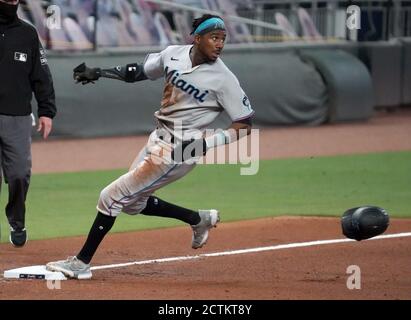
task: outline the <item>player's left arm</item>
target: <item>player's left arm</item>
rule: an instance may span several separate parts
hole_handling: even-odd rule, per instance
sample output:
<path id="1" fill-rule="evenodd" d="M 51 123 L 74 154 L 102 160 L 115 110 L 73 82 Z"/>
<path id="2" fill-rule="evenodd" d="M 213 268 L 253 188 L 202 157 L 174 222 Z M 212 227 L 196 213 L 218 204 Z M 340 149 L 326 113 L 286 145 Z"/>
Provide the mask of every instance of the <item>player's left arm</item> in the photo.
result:
<path id="1" fill-rule="evenodd" d="M 233 142 L 244 136 L 245 136 L 244 133 L 245 131 L 248 136 L 251 132 L 252 126 L 252 122 L 251 117 L 245 119 L 236 121 L 232 123 L 230 127 L 226 130 L 230 132 L 230 142 Z"/>
<path id="2" fill-rule="evenodd" d="M 197 139 L 192 139 L 187 141 L 183 141 L 175 147 L 171 155 L 173 160 L 179 162 L 184 161 L 189 159 L 184 159 L 176 158 L 175 155 L 179 155 L 183 157 L 185 148 L 190 147 L 191 153 L 190 157 L 200 157 L 206 154 L 208 150 L 216 147 L 222 145 L 228 144 L 236 141 L 245 136 L 250 135 L 252 126 L 251 116 L 245 119 L 239 120 L 233 122 L 230 127 L 225 130 L 218 129 L 214 134 L 210 136 Z"/>
<path id="3" fill-rule="evenodd" d="M 238 140 L 243 137 L 247 136 L 251 133 L 252 125 L 251 116 L 241 120 L 234 121 L 228 129 L 222 130 L 217 130 L 215 134 L 204 138 L 204 153 L 210 149 L 222 145 L 229 144 Z"/>
<path id="4" fill-rule="evenodd" d="M 237 78 L 230 71 L 225 77 L 221 87 L 217 92 L 217 99 L 219 103 L 225 110 L 232 120 L 231 126 L 225 130 L 218 130 L 214 135 L 205 138 L 208 149 L 221 145 L 228 144 L 236 141 L 240 138 L 250 134 L 251 132 L 252 124 L 251 120 L 254 114 L 249 98 L 241 87 Z"/>

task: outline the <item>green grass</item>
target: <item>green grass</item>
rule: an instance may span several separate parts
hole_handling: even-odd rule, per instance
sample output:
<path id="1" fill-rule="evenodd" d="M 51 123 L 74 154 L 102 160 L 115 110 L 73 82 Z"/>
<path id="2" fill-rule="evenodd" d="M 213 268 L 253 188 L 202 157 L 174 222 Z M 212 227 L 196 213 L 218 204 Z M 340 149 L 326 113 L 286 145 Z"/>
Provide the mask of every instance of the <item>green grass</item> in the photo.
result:
<path id="1" fill-rule="evenodd" d="M 376 154 L 261 161 L 258 174 L 253 176 L 240 176 L 240 165 L 200 165 L 186 177 L 160 190 L 157 195 L 165 200 L 191 208 L 206 208 L 215 207 L 221 210 L 223 221 L 229 221 L 281 215 L 294 215 L 339 216 L 348 208 L 361 205 L 369 204 L 385 207 L 392 217 L 411 217 L 411 152 L 397 152 Z M 87 234 L 96 213 L 95 206 L 101 189 L 125 171 L 123 170 L 57 174 L 39 174 L 33 176 L 27 202 L 27 224 L 31 239 L 78 235 Z M 121 215 L 112 231 L 122 231 L 182 225 L 179 221 L 153 217 Z M 4 212 L 0 217 L 2 232 L 2 241 L 6 241 L 6 220 Z M 7 192 L 2 193 L 0 204 L 3 213 Z M 3 191 L 7 188 L 3 185 Z"/>

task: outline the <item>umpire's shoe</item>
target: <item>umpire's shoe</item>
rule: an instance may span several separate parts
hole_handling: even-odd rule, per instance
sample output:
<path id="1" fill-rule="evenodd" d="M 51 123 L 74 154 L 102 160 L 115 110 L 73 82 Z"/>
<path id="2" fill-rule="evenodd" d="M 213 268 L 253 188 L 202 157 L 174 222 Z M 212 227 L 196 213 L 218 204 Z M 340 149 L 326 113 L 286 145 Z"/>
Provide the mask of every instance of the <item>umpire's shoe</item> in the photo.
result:
<path id="1" fill-rule="evenodd" d="M 11 244 L 12 244 L 16 247 L 22 247 L 26 244 L 27 240 L 27 233 L 25 228 L 21 229 L 13 229 L 11 226 L 10 228 L 10 235 L 9 239 Z"/>
<path id="2" fill-rule="evenodd" d="M 210 210 L 199 210 L 199 213 L 201 220 L 197 225 L 192 225 L 193 234 L 192 239 L 192 249 L 196 249 L 200 248 L 207 243 L 209 233 L 209 229 L 215 227 L 220 220 L 219 213 L 215 208 Z"/>
<path id="3" fill-rule="evenodd" d="M 87 264 L 80 260 L 75 256 L 71 257 L 68 257 L 67 260 L 63 260 L 54 262 L 50 262 L 46 265 L 46 269 L 50 271 L 54 271 L 61 272 L 65 275 L 70 278 L 74 278 L 82 280 L 83 279 L 88 279 L 92 278 L 92 272 L 91 274 L 90 264 Z"/>

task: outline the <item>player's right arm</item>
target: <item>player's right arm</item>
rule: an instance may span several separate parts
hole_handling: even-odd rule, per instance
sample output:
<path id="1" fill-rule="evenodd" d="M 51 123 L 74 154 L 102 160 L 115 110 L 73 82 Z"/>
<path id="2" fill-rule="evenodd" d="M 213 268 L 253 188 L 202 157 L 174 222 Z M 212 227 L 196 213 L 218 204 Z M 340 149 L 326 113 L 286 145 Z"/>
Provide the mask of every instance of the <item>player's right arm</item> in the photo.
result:
<path id="1" fill-rule="evenodd" d="M 131 83 L 148 79 L 152 80 L 156 80 L 164 75 L 164 57 L 169 47 L 160 52 L 148 54 L 145 59 L 144 63 L 140 64 L 135 63 L 124 66 L 118 66 L 110 69 L 92 68 L 87 67 L 85 63 L 83 63 L 76 67 L 73 71 L 74 72 L 73 76 L 77 83 L 81 82 L 83 85 L 97 80 L 101 77 L 119 80 Z"/>
<path id="2" fill-rule="evenodd" d="M 102 77 L 123 81 L 131 83 L 148 79 L 145 73 L 142 65 L 136 63 L 123 66 L 118 66 L 110 69 L 92 68 L 87 67 L 85 63 L 82 63 L 73 70 L 73 77 L 77 82 L 77 83 L 81 82 L 84 84 L 95 81 Z"/>

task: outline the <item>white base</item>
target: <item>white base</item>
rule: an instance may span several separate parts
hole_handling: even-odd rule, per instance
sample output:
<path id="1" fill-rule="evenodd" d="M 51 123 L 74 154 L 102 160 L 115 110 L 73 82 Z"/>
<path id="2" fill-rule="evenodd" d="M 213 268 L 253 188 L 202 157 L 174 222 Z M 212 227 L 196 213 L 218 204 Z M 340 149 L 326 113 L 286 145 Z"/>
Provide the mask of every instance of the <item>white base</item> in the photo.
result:
<path id="1" fill-rule="evenodd" d="M 40 265 L 36 266 L 32 266 L 8 270 L 4 272 L 4 278 L 17 279 L 30 279 L 51 280 L 66 280 L 66 278 L 62 272 L 58 272 L 48 271 L 44 265 Z"/>

